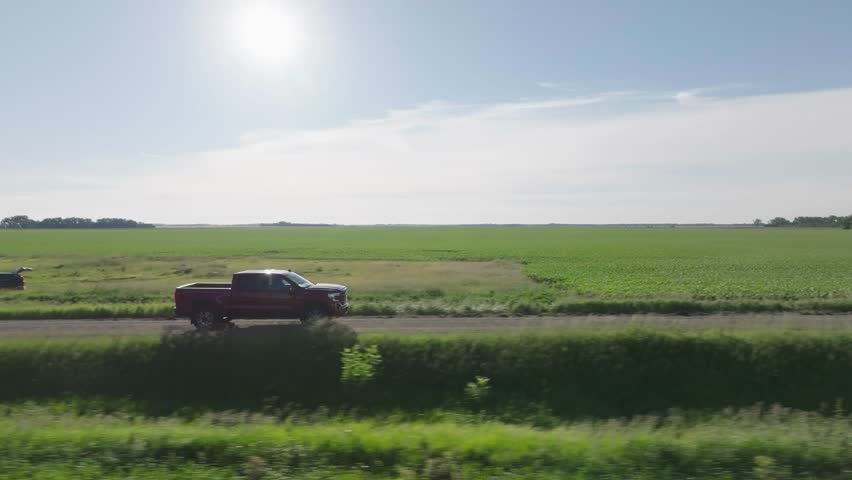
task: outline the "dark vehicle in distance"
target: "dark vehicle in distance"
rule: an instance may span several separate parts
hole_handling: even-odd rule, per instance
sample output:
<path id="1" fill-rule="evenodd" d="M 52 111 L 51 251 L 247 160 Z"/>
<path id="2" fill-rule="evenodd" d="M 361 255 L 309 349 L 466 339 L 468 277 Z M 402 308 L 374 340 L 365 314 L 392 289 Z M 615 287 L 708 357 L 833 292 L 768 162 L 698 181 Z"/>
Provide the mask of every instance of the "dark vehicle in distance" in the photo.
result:
<path id="1" fill-rule="evenodd" d="M 26 267 L 20 267 L 11 272 L 0 272 L 0 288 L 23 289 L 25 288 L 25 282 L 24 278 L 20 273 L 26 271 L 30 271 L 33 269 Z"/>
<path id="2" fill-rule="evenodd" d="M 306 325 L 320 318 L 346 315 L 350 309 L 347 300 L 347 287 L 335 284 L 315 284 L 292 271 L 268 269 L 242 271 L 234 274 L 231 283 L 192 283 L 177 287 L 174 294 L 176 317 L 188 317 L 197 329 L 214 329 L 226 326 L 232 319 L 253 319 L 270 318 L 281 319 L 298 318 Z"/>

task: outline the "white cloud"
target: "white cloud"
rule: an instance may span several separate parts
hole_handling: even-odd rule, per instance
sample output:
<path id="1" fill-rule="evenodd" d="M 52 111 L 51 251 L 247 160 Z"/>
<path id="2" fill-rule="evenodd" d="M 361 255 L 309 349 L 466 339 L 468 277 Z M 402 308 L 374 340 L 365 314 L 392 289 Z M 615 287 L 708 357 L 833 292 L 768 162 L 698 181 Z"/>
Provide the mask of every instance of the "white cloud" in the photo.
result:
<path id="1" fill-rule="evenodd" d="M 473 106 L 436 102 L 329 129 L 277 130 L 247 133 L 234 148 L 192 153 L 156 162 L 148 173 L 117 181 L 91 178 L 92 189 L 79 189 L 80 181 L 49 191 L 0 193 L 0 203 L 15 202 L 33 216 L 77 215 L 133 217 L 149 221 L 186 222 L 321 221 L 341 223 L 468 223 L 475 222 L 566 223 L 749 221 L 756 217 L 843 213 L 850 208 L 848 189 L 852 175 L 852 139 L 847 130 L 852 121 L 852 89 L 716 100 L 698 109 L 684 109 L 675 104 L 648 103 L 645 109 L 615 112 L 627 93 Z"/>
<path id="2" fill-rule="evenodd" d="M 698 104 L 703 104 L 712 99 L 710 99 L 701 96 L 701 89 L 695 89 L 697 90 L 682 91 L 675 93 L 674 98 L 677 103 L 681 105 L 688 106 L 692 106 Z"/>

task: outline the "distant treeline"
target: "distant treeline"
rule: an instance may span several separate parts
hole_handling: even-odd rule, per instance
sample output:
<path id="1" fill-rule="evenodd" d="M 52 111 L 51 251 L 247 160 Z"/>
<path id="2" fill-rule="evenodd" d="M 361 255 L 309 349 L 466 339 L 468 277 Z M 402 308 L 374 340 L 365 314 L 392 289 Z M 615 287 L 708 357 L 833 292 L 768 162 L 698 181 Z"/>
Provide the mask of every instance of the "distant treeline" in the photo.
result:
<path id="1" fill-rule="evenodd" d="M 765 224 L 761 219 L 756 219 L 753 224 L 757 226 L 778 227 L 818 227 L 827 228 L 838 227 L 846 229 L 852 228 L 852 215 L 846 216 L 839 216 L 831 215 L 826 217 L 796 217 L 791 221 L 783 217 L 775 217 Z"/>
<path id="2" fill-rule="evenodd" d="M 61 229 L 100 228 L 154 228 L 153 224 L 142 223 L 133 220 L 118 218 L 104 218 L 93 220 L 88 218 L 72 217 L 64 218 L 60 217 L 50 218 L 39 220 L 32 219 L 25 215 L 15 215 L 17 216 L 7 217 L 0 220 L 0 228 L 9 229 L 36 229 L 40 228 Z"/>
<path id="3" fill-rule="evenodd" d="M 324 227 L 337 226 L 332 224 L 318 223 L 293 223 L 285 221 L 280 221 L 275 223 L 261 223 L 260 225 L 264 227 L 308 227 L 306 226 L 315 227 Z"/>

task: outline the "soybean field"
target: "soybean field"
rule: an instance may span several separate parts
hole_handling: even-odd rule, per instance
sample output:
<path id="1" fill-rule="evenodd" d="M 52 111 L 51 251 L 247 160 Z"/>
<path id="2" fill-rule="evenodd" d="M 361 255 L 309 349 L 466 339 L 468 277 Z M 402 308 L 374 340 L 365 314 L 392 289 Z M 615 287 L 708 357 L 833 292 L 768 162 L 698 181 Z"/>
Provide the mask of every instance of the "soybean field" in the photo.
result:
<path id="1" fill-rule="evenodd" d="M 228 281 L 232 272 L 250 268 L 291 268 L 315 280 L 349 285 L 354 313 L 366 315 L 482 315 L 505 314 L 762 312 L 785 311 L 830 313 L 852 311 L 852 233 L 836 229 L 758 228 L 414 227 L 288 227 L 280 228 L 218 228 L 130 230 L 0 230 L 0 271 L 23 265 L 36 269 L 27 276 L 27 290 L 0 292 L 0 318 L 168 317 L 173 287 L 193 281 Z"/>

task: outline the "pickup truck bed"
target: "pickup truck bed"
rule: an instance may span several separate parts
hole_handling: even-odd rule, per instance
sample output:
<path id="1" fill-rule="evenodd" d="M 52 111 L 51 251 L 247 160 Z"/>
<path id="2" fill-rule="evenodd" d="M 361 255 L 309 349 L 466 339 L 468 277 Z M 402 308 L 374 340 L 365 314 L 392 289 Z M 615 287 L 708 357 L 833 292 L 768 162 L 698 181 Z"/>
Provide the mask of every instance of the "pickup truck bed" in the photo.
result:
<path id="1" fill-rule="evenodd" d="M 224 282 L 210 283 L 197 283 L 185 284 L 176 288 L 184 290 L 195 289 L 224 289 L 231 290 L 231 283 Z"/>

